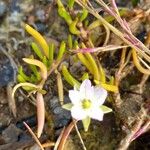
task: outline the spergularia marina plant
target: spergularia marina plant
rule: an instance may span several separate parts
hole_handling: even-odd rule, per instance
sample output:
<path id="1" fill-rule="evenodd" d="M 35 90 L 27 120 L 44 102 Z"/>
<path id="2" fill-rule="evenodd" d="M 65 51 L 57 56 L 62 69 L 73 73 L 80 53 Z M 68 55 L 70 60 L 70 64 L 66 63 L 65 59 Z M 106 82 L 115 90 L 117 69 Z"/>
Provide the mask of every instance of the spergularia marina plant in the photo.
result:
<path id="1" fill-rule="evenodd" d="M 63 105 L 63 109 L 64 108 L 71 111 L 71 114 L 74 119 L 78 120 L 82 120 L 85 131 L 87 131 L 90 123 L 90 120 L 93 119 L 100 121 L 102 121 L 105 113 L 108 113 L 112 111 L 113 110 L 108 107 L 103 105 L 104 101 L 105 102 L 107 95 L 107 91 L 103 88 L 99 86 L 93 86 L 92 87 L 91 82 L 89 79 L 85 79 L 82 83 L 79 89 L 76 88 L 76 85 L 73 90 L 69 90 L 69 97 L 72 103 L 70 103 Z"/>

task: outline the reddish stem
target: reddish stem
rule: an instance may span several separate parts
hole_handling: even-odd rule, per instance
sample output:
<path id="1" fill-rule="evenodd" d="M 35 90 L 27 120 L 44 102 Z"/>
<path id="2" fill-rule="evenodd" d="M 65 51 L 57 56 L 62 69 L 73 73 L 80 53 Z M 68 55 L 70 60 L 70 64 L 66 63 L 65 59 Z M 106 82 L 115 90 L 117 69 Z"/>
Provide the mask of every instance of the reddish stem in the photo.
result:
<path id="1" fill-rule="evenodd" d="M 67 139 L 70 133 L 75 125 L 76 122 L 77 124 L 77 120 L 73 120 L 64 131 L 64 132 L 60 141 L 58 148 L 58 150 L 63 150 Z"/>

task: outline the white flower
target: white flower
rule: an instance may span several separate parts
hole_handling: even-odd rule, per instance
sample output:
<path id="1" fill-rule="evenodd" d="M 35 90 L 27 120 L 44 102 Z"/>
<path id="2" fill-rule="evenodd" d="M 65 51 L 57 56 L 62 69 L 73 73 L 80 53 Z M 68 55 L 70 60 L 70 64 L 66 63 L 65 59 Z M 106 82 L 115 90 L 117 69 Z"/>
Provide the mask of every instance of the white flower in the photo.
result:
<path id="1" fill-rule="evenodd" d="M 74 90 L 69 90 L 69 97 L 72 103 L 70 103 L 63 105 L 63 109 L 64 108 L 71 111 L 71 114 L 74 119 L 78 120 L 82 120 L 85 131 L 87 131 L 90 123 L 91 118 L 94 119 L 101 121 L 103 120 L 103 118 L 104 114 L 113 111 L 109 107 L 102 105 L 104 103 L 107 96 L 107 91 L 103 88 L 99 86 L 92 86 L 90 80 L 86 79 L 86 81 L 85 79 L 78 90 L 75 86 Z"/>
<path id="2" fill-rule="evenodd" d="M 87 117 L 101 121 L 103 120 L 103 117 L 104 113 L 112 111 L 111 110 L 111 109 L 101 104 L 105 103 L 104 102 L 107 96 L 107 91 L 101 87 L 95 86 L 97 87 L 92 86 L 90 80 L 86 79 L 87 80 L 84 80 L 79 89 L 78 91 L 76 88 L 74 90 L 70 90 L 69 93 L 69 97 L 73 105 L 71 109 L 71 114 L 74 119 L 79 120 L 83 120 L 87 118 Z M 106 112 L 106 108 L 108 108 L 107 110 Z"/>

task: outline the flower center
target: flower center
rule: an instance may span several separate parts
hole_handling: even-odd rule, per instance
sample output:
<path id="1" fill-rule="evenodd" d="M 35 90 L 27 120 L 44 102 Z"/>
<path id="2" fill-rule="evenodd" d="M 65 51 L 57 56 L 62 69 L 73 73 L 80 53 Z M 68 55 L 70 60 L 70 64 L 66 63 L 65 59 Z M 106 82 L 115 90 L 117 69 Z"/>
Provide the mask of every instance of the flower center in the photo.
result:
<path id="1" fill-rule="evenodd" d="M 87 99 L 84 99 L 82 102 L 82 108 L 85 109 L 89 109 L 91 106 L 91 101 Z"/>

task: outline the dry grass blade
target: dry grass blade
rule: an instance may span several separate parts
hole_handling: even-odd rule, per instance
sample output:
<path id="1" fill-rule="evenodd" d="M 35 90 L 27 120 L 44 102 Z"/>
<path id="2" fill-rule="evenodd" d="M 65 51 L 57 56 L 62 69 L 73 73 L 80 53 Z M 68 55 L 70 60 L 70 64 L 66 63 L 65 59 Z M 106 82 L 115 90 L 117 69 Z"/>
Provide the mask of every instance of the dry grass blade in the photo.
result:
<path id="1" fill-rule="evenodd" d="M 36 136 L 33 132 L 31 128 L 24 122 L 23 122 L 26 127 L 30 133 L 33 137 L 34 139 L 41 149 L 41 150 L 45 150 L 44 149 L 41 144 L 37 137 Z"/>
<path id="2" fill-rule="evenodd" d="M 12 97 L 12 86 L 13 85 L 9 84 L 7 86 L 7 91 L 8 101 L 9 107 L 12 112 L 14 116 L 15 117 L 16 117 L 17 111 L 16 105 L 14 97 Z"/>
<path id="3" fill-rule="evenodd" d="M 62 129 L 61 133 L 57 139 L 57 141 L 56 142 L 53 150 L 58 150 L 58 147 L 62 138 L 65 128 L 63 128 L 63 131 Z"/>
<path id="4" fill-rule="evenodd" d="M 106 26 L 115 34 L 120 38 L 127 44 L 137 51 L 138 53 L 139 54 L 144 58 L 150 63 L 150 51 L 144 44 L 131 34 L 130 35 L 129 37 L 133 39 L 131 40 L 126 38 L 126 35 L 120 31 L 112 25 L 109 23 L 102 17 L 98 14 L 99 13 L 92 8 L 94 7 L 89 6 L 82 1 L 80 0 L 75 0 L 78 4 L 89 11 L 89 13 L 90 13 L 98 19 Z M 103 1 L 103 5 L 101 5 L 105 8 L 104 9 L 107 7 L 108 7 Z M 136 40 L 137 44 L 133 44 L 132 40 L 134 40 L 134 43 Z M 99 0 L 99 4 L 101 4 L 100 2 Z M 89 0 L 88 3 L 90 3 Z"/>
<path id="5" fill-rule="evenodd" d="M 74 123 L 76 131 L 81 143 L 84 150 L 87 150 L 84 143 L 80 133 L 76 124 L 77 123 Z"/>
<path id="6" fill-rule="evenodd" d="M 58 93 L 60 104 L 63 105 L 64 103 L 64 99 L 63 86 L 61 75 L 57 70 L 56 74 L 57 72 L 57 81 Z"/>
<path id="7" fill-rule="evenodd" d="M 112 45 L 109 45 L 101 47 L 89 48 L 83 48 L 75 50 L 70 50 L 73 52 L 78 53 L 76 52 L 83 53 L 89 53 L 100 52 L 111 51 L 124 48 L 127 48 L 129 46 L 124 46 Z"/>
<path id="8" fill-rule="evenodd" d="M 63 133 L 63 134 L 58 147 L 58 150 L 63 150 L 64 148 L 64 146 L 68 137 L 74 126 L 74 123 L 78 122 L 75 120 L 76 121 L 72 121 L 68 126 Z"/>

